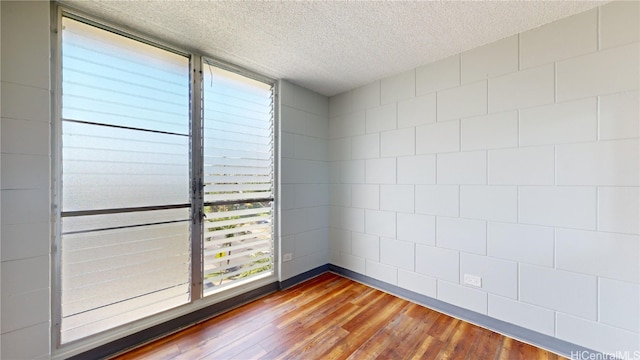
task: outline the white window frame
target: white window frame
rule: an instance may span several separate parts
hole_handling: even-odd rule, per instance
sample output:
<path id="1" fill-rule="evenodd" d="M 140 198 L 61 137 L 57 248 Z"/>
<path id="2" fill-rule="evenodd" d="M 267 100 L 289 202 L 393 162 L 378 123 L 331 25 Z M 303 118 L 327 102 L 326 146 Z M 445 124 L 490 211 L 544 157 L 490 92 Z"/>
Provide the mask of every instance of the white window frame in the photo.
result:
<path id="1" fill-rule="evenodd" d="M 52 2 L 51 8 L 53 32 L 52 41 L 51 81 L 52 85 L 52 128 L 51 132 L 52 160 L 52 228 L 51 327 L 51 350 L 52 358 L 57 359 L 67 358 L 198 310 L 279 281 L 280 275 L 280 265 L 279 256 L 281 240 L 280 231 L 280 180 L 280 148 L 279 85 L 278 81 L 243 68 L 227 63 L 207 54 L 200 54 L 188 51 L 130 29 L 125 29 L 72 8 Z M 273 270 L 272 274 L 238 286 L 232 287 L 210 296 L 203 297 L 202 280 L 202 226 L 192 226 L 191 237 L 192 256 L 191 261 L 191 301 L 184 305 L 144 318 L 77 340 L 61 345 L 60 332 L 61 310 L 61 254 L 60 250 L 61 236 L 61 214 L 62 142 L 62 115 L 62 84 L 61 80 L 62 68 L 61 50 L 62 46 L 62 20 L 63 16 L 166 50 L 189 57 L 190 61 L 190 113 L 191 139 L 202 139 L 203 112 L 201 107 L 202 91 L 202 71 L 203 57 L 214 61 L 221 67 L 252 79 L 271 84 L 274 88 L 273 109 L 274 143 L 273 164 L 274 180 L 273 196 L 274 200 L 273 215 Z M 191 141 L 190 155 L 191 179 L 201 177 L 202 148 L 198 141 Z M 192 201 L 192 210 L 202 205 L 202 201 Z"/>

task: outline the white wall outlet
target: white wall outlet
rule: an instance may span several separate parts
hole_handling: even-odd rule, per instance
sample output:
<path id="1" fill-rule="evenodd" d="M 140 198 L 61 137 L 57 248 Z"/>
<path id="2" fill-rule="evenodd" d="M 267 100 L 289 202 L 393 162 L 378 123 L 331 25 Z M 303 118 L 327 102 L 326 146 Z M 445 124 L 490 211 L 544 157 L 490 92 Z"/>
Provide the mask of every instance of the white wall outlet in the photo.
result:
<path id="1" fill-rule="evenodd" d="M 464 283 L 473 286 L 478 287 L 482 287 L 482 279 L 480 276 L 468 274 L 464 274 Z"/>
<path id="2" fill-rule="evenodd" d="M 284 255 L 283 253 L 282 261 L 284 262 L 291 261 L 292 259 L 293 254 L 291 253 L 285 253 Z"/>

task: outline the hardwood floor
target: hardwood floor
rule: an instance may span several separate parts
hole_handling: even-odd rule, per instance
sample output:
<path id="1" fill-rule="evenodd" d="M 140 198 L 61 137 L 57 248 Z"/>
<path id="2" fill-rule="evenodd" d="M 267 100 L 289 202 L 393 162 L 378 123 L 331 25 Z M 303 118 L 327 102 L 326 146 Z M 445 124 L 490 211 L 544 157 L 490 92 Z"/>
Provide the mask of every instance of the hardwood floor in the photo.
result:
<path id="1" fill-rule="evenodd" d="M 526 359 L 562 359 L 562 357 L 437 312 L 331 273 L 326 273 L 290 289 L 272 294 L 217 317 L 117 357 L 117 359 L 330 359 Z"/>

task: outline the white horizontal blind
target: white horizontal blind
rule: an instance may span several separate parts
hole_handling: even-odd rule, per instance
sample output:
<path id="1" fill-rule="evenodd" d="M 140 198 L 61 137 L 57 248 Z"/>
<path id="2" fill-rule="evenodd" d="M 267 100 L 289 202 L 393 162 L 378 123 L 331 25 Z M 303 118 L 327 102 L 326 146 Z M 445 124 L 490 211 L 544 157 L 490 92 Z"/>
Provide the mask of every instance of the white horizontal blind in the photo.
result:
<path id="1" fill-rule="evenodd" d="M 65 17 L 62 21 L 62 128 L 61 289 L 61 343 L 66 343 L 188 302 L 190 297 L 190 223 L 189 164 L 189 59 L 185 57 Z"/>
<path id="2" fill-rule="evenodd" d="M 206 218 L 204 222 L 203 261 L 204 295 L 210 294 L 253 277 L 264 276 L 273 273 L 273 208 L 274 154 L 273 86 L 224 69 L 206 61 L 203 65 L 204 123 L 203 135 L 204 211 Z"/>

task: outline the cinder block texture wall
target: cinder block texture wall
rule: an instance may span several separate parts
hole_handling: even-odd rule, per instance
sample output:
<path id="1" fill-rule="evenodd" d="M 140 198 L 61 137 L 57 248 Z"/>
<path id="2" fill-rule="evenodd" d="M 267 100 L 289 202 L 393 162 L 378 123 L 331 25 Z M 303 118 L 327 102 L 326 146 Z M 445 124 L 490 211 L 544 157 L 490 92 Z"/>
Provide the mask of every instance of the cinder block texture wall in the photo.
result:
<path id="1" fill-rule="evenodd" d="M 639 129 L 639 2 L 615 2 L 346 92 L 330 98 L 330 263 L 471 310 L 598 351 L 640 350 Z M 464 285 L 463 273 L 482 276 L 482 288 Z"/>
<path id="2" fill-rule="evenodd" d="M 281 170 L 280 175 L 281 239 L 280 258 L 287 253 L 292 254 L 292 260 L 281 263 L 281 281 L 328 263 L 328 202 L 329 198 L 328 155 L 328 98 L 282 80 L 280 83 L 280 140 Z"/>
<path id="3" fill-rule="evenodd" d="M 50 347 L 50 268 L 51 231 L 50 164 L 50 52 L 49 3 L 44 1 L 32 2 L 0 1 L 1 23 L 1 121 L 0 125 L 1 141 L 0 227 L 1 279 L 0 286 L 1 300 L 0 357 L 4 359 L 45 359 L 49 357 Z"/>
<path id="4" fill-rule="evenodd" d="M 638 137 L 638 2 L 614 3 L 339 95 L 329 100 L 329 125 L 326 98 L 281 83 L 281 163 L 282 251 L 293 253 L 293 260 L 282 264 L 282 280 L 326 263 L 327 240 L 321 234 L 328 211 L 330 258 L 332 263 L 387 282 L 597 350 L 638 349 L 639 238 Z M 1 1 L 1 180 L 0 354 L 1 358 L 50 358 L 51 211 L 50 136 L 50 3 Z M 483 276 L 483 289 L 463 285 L 460 276 L 466 272 Z"/>

